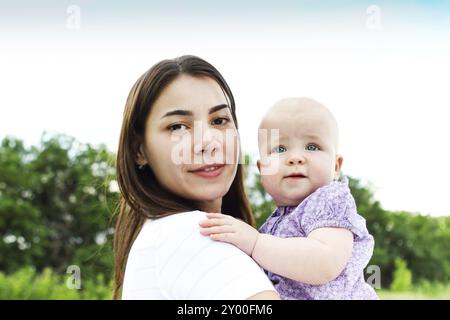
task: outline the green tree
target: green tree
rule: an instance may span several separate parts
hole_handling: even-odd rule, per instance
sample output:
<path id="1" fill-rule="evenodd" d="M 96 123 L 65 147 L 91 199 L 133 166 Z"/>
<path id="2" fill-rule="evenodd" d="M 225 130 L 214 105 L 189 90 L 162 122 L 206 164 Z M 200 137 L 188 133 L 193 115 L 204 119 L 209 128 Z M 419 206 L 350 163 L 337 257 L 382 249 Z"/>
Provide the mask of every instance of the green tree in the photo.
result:
<path id="1" fill-rule="evenodd" d="M 2 279 L 24 267 L 32 266 L 34 276 L 49 268 L 57 275 L 65 272 L 69 265 L 78 265 L 81 270 L 82 282 L 87 279 L 91 291 L 96 283 L 109 283 L 112 273 L 112 235 L 111 214 L 115 209 L 118 198 L 118 191 L 114 184 L 115 180 L 114 155 L 102 145 L 96 147 L 78 142 L 64 135 L 51 136 L 44 134 L 38 146 L 27 147 L 18 139 L 7 137 L 2 140 L 0 146 L 0 270 Z M 375 248 L 370 264 L 380 266 L 383 287 L 398 287 L 400 282 L 409 277 L 398 261 L 405 261 L 414 283 L 437 282 L 448 283 L 450 275 L 450 217 L 435 218 L 408 212 L 391 212 L 383 209 L 375 197 L 371 187 L 357 179 L 349 177 L 349 184 L 359 212 L 366 220 L 368 229 L 375 239 Z M 275 205 L 262 186 L 259 175 L 249 156 L 246 156 L 246 189 L 259 227 L 275 209 Z M 23 272 L 18 277 L 26 280 L 29 273 Z M 46 271 L 40 279 L 48 279 L 50 272 Z"/>
<path id="2" fill-rule="evenodd" d="M 411 272 L 408 268 L 406 262 L 400 258 L 396 258 L 395 261 L 395 270 L 393 276 L 393 280 L 390 287 L 392 291 L 396 291 L 399 292 L 411 290 L 412 286 L 412 274 Z"/>
<path id="3" fill-rule="evenodd" d="M 48 266 L 59 273 L 63 273 L 69 265 L 77 265 L 81 268 L 82 276 L 93 276 L 102 272 L 108 280 L 112 270 L 112 258 L 110 217 L 117 200 L 117 191 L 111 188 L 111 183 L 114 179 L 113 155 L 102 145 L 96 148 L 88 144 L 82 144 L 64 135 L 50 136 L 43 134 L 40 145 L 36 147 L 26 148 L 20 140 L 6 137 L 2 142 L 0 154 L 0 230 L 3 241 L 0 241 L 0 269 L 10 273 L 20 266 L 33 265 L 39 272 Z"/>
<path id="4" fill-rule="evenodd" d="M 256 226 L 259 228 L 267 219 L 270 215 L 276 208 L 275 204 L 270 196 L 264 189 L 261 183 L 260 176 L 257 171 L 256 166 L 252 165 L 252 160 L 250 156 L 246 154 L 245 158 L 246 176 L 246 192 L 249 198 L 254 216 L 256 221 Z"/>

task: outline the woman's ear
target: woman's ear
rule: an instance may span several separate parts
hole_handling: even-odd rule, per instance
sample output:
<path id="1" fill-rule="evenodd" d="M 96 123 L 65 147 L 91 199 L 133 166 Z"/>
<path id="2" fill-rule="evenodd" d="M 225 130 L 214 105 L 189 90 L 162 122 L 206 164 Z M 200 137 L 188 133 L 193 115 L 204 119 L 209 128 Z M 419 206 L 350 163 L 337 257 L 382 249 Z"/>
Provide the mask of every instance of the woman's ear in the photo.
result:
<path id="1" fill-rule="evenodd" d="M 336 155 L 335 170 L 335 175 L 334 180 L 338 180 L 339 178 L 339 177 L 343 162 L 343 156 L 341 155 Z"/>
<path id="2" fill-rule="evenodd" d="M 136 161 L 137 165 L 142 166 L 146 165 L 148 163 L 146 159 L 144 149 L 142 144 L 140 144 L 138 150 L 136 157 Z"/>

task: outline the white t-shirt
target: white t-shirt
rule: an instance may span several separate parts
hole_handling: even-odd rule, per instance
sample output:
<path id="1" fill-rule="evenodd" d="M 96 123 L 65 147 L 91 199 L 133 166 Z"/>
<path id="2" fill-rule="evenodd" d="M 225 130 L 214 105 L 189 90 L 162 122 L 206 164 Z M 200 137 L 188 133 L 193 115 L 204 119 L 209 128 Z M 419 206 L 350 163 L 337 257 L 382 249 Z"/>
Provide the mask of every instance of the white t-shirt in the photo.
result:
<path id="1" fill-rule="evenodd" d="M 275 290 L 272 284 L 263 271 L 249 256 L 231 244 L 214 241 L 208 237 L 200 234 L 198 222 L 206 217 L 205 213 L 200 211 L 195 211 L 176 214 L 155 220 L 147 220 L 144 224 L 129 253 L 123 284 L 122 299 L 216 299 L 220 300 L 237 299 L 245 299 L 263 291 Z"/>

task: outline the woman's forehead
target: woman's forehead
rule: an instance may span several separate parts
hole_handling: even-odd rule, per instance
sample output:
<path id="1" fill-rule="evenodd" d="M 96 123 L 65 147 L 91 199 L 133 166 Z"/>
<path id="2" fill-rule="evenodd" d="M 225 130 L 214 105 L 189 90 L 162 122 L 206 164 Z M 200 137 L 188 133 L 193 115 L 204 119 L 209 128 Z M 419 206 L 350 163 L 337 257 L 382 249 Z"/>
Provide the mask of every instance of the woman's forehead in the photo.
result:
<path id="1" fill-rule="evenodd" d="M 152 107 L 152 112 L 156 115 L 162 115 L 173 110 L 183 110 L 190 111 L 194 113 L 199 113 L 208 112 L 211 107 L 223 104 L 229 104 L 224 93 L 218 83 L 214 80 L 208 77 L 196 77 L 185 75 L 181 75 L 173 81 L 163 90 L 158 98 L 154 103 Z"/>

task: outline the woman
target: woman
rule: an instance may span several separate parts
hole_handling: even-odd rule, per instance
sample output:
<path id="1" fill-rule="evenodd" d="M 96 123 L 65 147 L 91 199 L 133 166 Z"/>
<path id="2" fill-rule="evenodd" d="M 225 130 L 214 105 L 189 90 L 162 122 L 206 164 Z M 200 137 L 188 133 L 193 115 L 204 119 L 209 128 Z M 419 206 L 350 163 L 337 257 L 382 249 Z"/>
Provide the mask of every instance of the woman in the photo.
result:
<path id="1" fill-rule="evenodd" d="M 132 88 L 126 103 L 117 157 L 117 177 L 122 196 L 116 226 L 114 243 L 115 259 L 115 283 L 114 298 L 118 298 L 121 288 L 123 299 L 274 299 L 279 297 L 261 269 L 244 253 L 231 245 L 215 242 L 199 233 L 198 222 L 205 218 L 205 212 L 223 212 L 241 219 L 250 224 L 254 223 L 244 191 L 242 165 L 238 163 L 239 147 L 234 99 L 230 89 L 220 73 L 206 61 L 194 56 L 183 56 L 173 60 L 165 60 L 158 63 L 140 77 Z"/>

